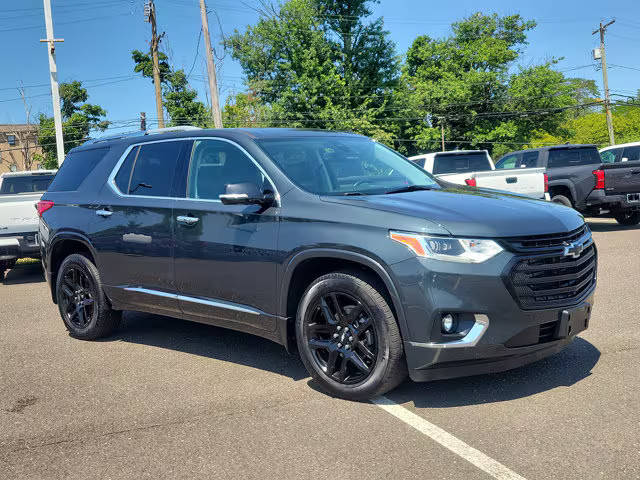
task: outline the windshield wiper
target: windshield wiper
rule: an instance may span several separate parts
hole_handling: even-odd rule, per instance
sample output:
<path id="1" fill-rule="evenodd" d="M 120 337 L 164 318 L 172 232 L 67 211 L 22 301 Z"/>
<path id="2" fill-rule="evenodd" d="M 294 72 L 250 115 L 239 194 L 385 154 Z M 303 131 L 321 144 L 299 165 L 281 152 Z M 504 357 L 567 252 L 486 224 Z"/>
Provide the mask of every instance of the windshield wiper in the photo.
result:
<path id="1" fill-rule="evenodd" d="M 390 194 L 410 192 L 417 191 L 429 190 L 433 190 L 437 188 L 436 187 L 427 185 L 410 185 L 403 187 L 399 188 L 390 190 L 385 192 L 385 194 Z"/>
<path id="2" fill-rule="evenodd" d="M 366 194 L 361 192 L 355 191 L 352 191 L 348 192 L 344 192 L 339 195 L 346 196 L 359 196 L 364 195 Z"/>

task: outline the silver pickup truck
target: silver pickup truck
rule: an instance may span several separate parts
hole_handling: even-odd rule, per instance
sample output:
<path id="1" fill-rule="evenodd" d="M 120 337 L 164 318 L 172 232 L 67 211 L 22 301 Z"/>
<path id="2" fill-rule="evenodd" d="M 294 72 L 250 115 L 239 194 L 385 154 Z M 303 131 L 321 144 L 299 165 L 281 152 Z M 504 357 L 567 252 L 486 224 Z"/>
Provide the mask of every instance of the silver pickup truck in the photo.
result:
<path id="1" fill-rule="evenodd" d="M 6 173 L 0 174 L 0 279 L 4 278 L 5 271 L 13 267 L 18 259 L 26 257 L 38 257 L 40 252 L 36 236 L 39 218 L 35 207 L 42 195 L 46 191 L 56 172 L 51 170 L 39 170 L 37 171 L 30 171 Z"/>

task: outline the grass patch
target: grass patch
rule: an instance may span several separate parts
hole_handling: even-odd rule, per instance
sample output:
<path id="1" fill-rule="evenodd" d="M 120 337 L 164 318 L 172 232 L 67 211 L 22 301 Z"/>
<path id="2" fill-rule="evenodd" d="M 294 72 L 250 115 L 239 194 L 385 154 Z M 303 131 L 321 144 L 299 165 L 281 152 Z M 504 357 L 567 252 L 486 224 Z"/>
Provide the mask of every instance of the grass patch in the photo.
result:
<path id="1" fill-rule="evenodd" d="M 16 265 L 29 265 L 41 263 L 39 259 L 31 258 L 20 258 L 16 263 Z"/>

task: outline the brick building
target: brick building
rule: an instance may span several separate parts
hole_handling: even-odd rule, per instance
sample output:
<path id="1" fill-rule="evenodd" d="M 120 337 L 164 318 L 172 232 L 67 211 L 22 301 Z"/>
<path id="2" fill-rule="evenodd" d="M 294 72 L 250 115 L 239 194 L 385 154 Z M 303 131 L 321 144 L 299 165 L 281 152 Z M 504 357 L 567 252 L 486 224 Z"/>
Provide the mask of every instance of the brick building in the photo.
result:
<path id="1" fill-rule="evenodd" d="M 31 124 L 0 124 L 0 173 L 9 171 L 34 170 L 40 168 L 37 159 L 34 159 L 34 154 L 43 154 L 37 143 L 38 126 Z"/>

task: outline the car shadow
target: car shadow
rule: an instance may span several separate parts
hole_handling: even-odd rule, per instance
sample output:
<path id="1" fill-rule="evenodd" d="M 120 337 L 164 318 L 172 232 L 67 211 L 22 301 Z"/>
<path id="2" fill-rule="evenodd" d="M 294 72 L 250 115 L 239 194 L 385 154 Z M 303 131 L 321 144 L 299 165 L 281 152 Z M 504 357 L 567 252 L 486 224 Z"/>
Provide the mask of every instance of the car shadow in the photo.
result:
<path id="1" fill-rule="evenodd" d="M 640 229 L 640 226 L 636 225 L 630 226 L 625 226 L 621 225 L 616 222 L 608 222 L 603 219 L 588 219 L 587 222 L 590 229 L 594 232 L 612 232 L 630 230 L 636 230 Z"/>
<path id="2" fill-rule="evenodd" d="M 125 312 L 122 324 L 115 334 L 101 341 L 121 341 L 173 350 L 223 361 L 230 362 L 268 371 L 298 380 L 304 379 L 309 376 L 297 355 L 288 354 L 284 347 L 266 339 L 252 335 L 223 328 L 167 317 L 135 312 Z"/>
<path id="3" fill-rule="evenodd" d="M 14 266 L 11 270 L 7 271 L 4 278 L 0 283 L 4 285 L 16 285 L 30 283 L 39 283 L 45 281 L 41 263 L 37 263 L 23 264 Z"/>
<path id="4" fill-rule="evenodd" d="M 561 387 L 569 387 L 589 376 L 600 358 L 600 351 L 588 341 L 578 337 L 567 348 L 555 355 L 531 364 L 506 372 L 422 383 L 407 381 L 386 396 L 399 403 L 412 403 L 417 408 L 446 408 L 502 402 L 526 397 Z"/>

